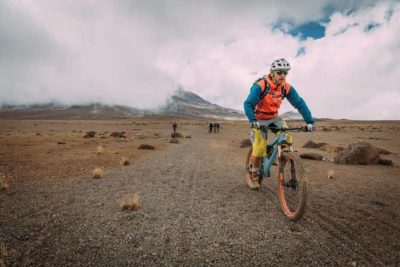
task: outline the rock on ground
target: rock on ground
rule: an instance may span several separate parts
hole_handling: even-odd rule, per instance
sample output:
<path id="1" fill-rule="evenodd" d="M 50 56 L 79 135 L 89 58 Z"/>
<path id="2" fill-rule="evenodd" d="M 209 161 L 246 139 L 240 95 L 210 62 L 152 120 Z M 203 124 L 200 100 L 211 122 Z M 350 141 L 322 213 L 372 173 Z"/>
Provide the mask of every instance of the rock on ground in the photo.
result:
<path id="1" fill-rule="evenodd" d="M 177 133 L 172 133 L 171 136 L 173 138 L 183 138 L 183 135 L 181 133 L 175 132 Z"/>
<path id="2" fill-rule="evenodd" d="M 324 145 L 319 148 L 322 151 L 324 151 L 329 153 L 333 153 L 337 151 L 337 148 L 334 146 L 327 144 Z"/>
<path id="3" fill-rule="evenodd" d="M 88 132 L 82 137 L 87 138 L 94 138 L 96 133 L 95 131 L 90 131 Z"/>
<path id="4" fill-rule="evenodd" d="M 251 147 L 252 145 L 251 141 L 249 140 L 251 139 L 243 139 L 241 142 L 240 148 L 241 147 Z"/>
<path id="5" fill-rule="evenodd" d="M 360 142 L 358 143 L 354 143 L 349 145 L 349 147 L 337 153 L 334 158 L 334 162 L 338 164 L 361 165 L 380 164 L 387 165 L 391 165 L 391 161 L 380 159 L 380 150 L 373 146 L 367 142 Z"/>
<path id="6" fill-rule="evenodd" d="M 113 132 L 109 135 L 113 137 L 126 138 L 125 132 Z"/>
<path id="7" fill-rule="evenodd" d="M 179 142 L 179 140 L 175 138 L 172 138 L 169 143 L 171 143 L 178 144 Z"/>
<path id="8" fill-rule="evenodd" d="M 320 160 L 320 162 L 323 158 L 323 156 L 319 154 L 315 153 L 303 153 L 299 155 L 301 156 L 300 157 L 304 159 L 316 160 Z"/>
<path id="9" fill-rule="evenodd" d="M 308 141 L 307 143 L 303 145 L 303 148 L 320 148 L 326 145 L 329 145 L 326 143 L 316 143 L 312 141 Z"/>
<path id="10" fill-rule="evenodd" d="M 137 148 L 140 149 L 154 149 L 154 146 L 146 144 L 142 144 Z"/>

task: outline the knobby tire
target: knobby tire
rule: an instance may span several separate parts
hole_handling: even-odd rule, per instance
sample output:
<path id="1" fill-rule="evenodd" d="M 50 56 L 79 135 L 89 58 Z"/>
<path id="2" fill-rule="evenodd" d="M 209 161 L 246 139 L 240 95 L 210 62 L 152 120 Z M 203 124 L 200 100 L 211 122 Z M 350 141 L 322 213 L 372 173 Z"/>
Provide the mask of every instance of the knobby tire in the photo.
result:
<path id="1" fill-rule="evenodd" d="M 282 210 L 286 217 L 293 221 L 298 220 L 304 214 L 307 198 L 307 179 L 303 165 L 300 159 L 297 155 L 292 152 L 284 151 L 281 159 L 279 163 L 278 184 L 278 193 L 280 205 Z M 289 188 L 287 185 L 289 180 L 294 181 L 295 186 Z M 294 201 L 290 199 L 290 195 L 297 195 L 298 199 Z M 296 186 L 296 190 L 292 189 Z"/>

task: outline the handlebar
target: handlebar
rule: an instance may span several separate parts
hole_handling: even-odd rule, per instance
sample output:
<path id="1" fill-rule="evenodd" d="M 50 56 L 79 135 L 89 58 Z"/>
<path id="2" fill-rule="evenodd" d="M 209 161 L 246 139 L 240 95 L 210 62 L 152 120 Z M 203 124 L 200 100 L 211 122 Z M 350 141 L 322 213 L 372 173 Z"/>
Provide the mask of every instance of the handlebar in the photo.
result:
<path id="1" fill-rule="evenodd" d="M 296 131 L 309 132 L 305 126 L 303 127 L 286 128 L 272 127 L 262 126 L 261 125 L 259 129 L 264 132 L 267 132 L 268 130 L 268 129 L 272 131 Z"/>

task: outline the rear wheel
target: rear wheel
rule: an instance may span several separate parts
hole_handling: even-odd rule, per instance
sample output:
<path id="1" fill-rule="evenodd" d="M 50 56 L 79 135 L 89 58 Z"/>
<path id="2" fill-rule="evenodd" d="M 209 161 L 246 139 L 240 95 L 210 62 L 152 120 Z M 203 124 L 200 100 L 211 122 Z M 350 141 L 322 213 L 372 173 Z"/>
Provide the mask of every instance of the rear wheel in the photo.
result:
<path id="1" fill-rule="evenodd" d="M 278 190 L 279 199 L 282 210 L 284 213 L 290 220 L 295 221 L 299 219 L 303 214 L 305 209 L 306 203 L 306 194 L 307 180 L 304 168 L 300 159 L 297 155 L 292 152 L 284 151 L 280 160 L 279 165 Z"/>
<path id="2" fill-rule="evenodd" d="M 250 181 L 251 173 L 251 158 L 252 152 L 252 148 L 251 146 L 247 154 L 246 159 L 246 168 L 245 181 L 247 184 L 249 179 Z"/>

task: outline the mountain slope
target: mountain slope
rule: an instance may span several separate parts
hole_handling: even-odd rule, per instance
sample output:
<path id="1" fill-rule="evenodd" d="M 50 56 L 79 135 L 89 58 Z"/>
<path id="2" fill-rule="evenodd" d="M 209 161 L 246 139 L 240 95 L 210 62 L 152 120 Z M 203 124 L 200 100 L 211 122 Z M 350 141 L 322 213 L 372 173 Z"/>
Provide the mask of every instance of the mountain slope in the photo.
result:
<path id="1" fill-rule="evenodd" d="M 281 115 L 282 118 L 286 120 L 301 120 L 303 119 L 300 113 L 292 111 L 287 111 L 289 112 L 286 112 L 282 114 Z"/>
<path id="2" fill-rule="evenodd" d="M 166 105 L 160 108 L 160 112 L 163 114 L 176 115 L 183 115 L 196 117 L 200 117 L 228 119 L 245 119 L 245 115 L 244 112 L 232 109 L 222 107 L 218 105 L 210 103 L 199 96 L 191 92 L 183 90 L 182 87 L 176 91 L 172 97 L 168 100 Z"/>

